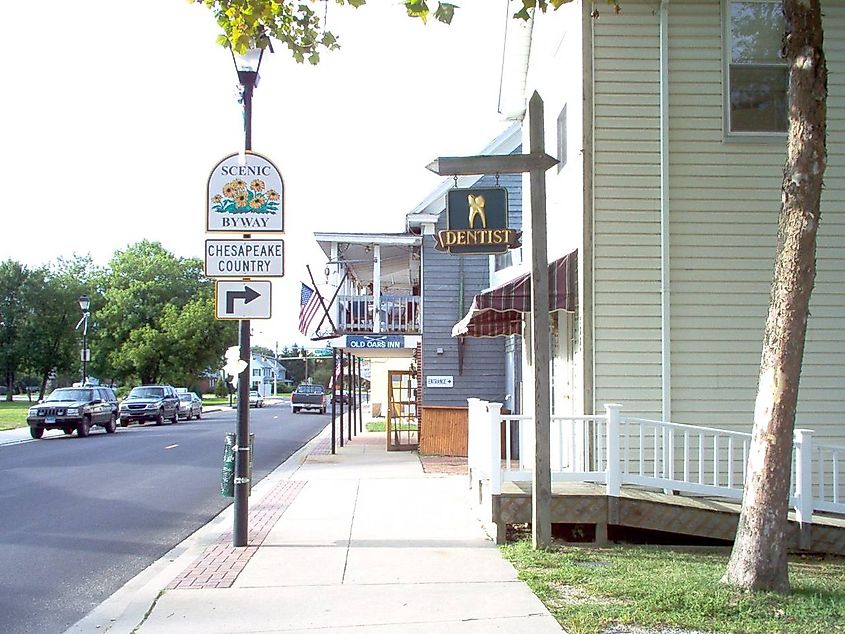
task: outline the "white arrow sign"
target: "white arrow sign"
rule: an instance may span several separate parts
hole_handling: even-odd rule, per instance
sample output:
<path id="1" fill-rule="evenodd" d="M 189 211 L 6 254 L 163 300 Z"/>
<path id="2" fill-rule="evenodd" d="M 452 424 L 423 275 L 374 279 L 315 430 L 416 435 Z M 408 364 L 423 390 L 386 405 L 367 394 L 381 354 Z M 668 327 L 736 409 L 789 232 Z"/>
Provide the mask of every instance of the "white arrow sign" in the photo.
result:
<path id="1" fill-rule="evenodd" d="M 207 239 L 205 243 L 205 274 L 212 278 L 234 277 L 238 278 L 259 277 L 280 277 L 284 276 L 283 257 L 284 243 L 282 239 Z"/>
<path id="2" fill-rule="evenodd" d="M 271 319 L 271 281 L 251 280 L 249 281 L 217 281 L 215 285 L 215 317 L 220 320 L 235 319 Z"/>

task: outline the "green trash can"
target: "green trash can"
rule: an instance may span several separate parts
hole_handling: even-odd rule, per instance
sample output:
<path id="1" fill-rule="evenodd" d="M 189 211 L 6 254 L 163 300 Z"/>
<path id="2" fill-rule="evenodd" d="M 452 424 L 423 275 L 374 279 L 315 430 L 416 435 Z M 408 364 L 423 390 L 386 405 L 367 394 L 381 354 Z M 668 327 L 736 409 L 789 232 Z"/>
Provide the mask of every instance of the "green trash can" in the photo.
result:
<path id="1" fill-rule="evenodd" d="M 225 438 L 223 460 L 223 467 L 221 476 L 220 491 L 222 496 L 227 497 L 234 497 L 235 476 L 236 464 L 235 448 L 236 442 L 236 433 L 228 432 Z M 249 461 L 248 466 L 249 492 L 251 495 L 254 454 L 254 434 L 249 434 Z"/>

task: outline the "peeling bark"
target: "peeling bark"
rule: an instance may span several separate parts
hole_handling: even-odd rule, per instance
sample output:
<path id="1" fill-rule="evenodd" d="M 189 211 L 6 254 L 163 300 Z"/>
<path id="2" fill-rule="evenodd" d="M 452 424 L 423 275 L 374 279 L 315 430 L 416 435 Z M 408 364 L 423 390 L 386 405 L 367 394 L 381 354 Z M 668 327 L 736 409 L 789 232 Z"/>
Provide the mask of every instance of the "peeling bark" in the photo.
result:
<path id="1" fill-rule="evenodd" d="M 777 252 L 764 338 L 750 452 L 740 519 L 735 543 L 723 582 L 742 589 L 789 592 L 786 534 L 793 433 L 810 298 L 816 273 L 815 254 L 823 177 L 826 165 L 826 117 L 827 71 L 823 48 L 823 33 L 820 0 L 783 0 L 786 28 L 783 51 L 789 67 L 789 124 L 788 155 L 784 170 L 782 205 L 779 217 Z"/>

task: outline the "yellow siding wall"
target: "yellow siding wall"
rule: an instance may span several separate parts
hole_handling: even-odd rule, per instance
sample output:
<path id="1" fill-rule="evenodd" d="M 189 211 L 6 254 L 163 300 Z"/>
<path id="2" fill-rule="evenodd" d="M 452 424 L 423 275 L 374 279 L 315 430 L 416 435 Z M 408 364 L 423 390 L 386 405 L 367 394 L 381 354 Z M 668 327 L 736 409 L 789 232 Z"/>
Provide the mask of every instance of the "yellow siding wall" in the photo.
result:
<path id="1" fill-rule="evenodd" d="M 783 162 L 786 154 L 786 138 L 754 143 L 726 139 L 723 130 L 723 76 L 721 3 L 714 0 L 672 0 L 670 7 L 670 216 L 672 421 L 750 430 L 774 254 Z M 659 3 L 627 0 L 620 16 L 605 11 L 595 24 L 595 347 L 596 403 L 623 402 L 626 412 L 651 417 L 660 415 L 659 68 Z M 845 418 L 841 413 L 845 382 L 845 77 L 845 5 L 826 1 L 824 22 L 830 79 L 828 145 L 829 157 L 818 242 L 818 274 L 812 299 L 796 426 L 815 428 L 823 440 L 845 443 Z"/>
<path id="2" fill-rule="evenodd" d="M 608 402 L 622 403 L 626 413 L 657 418 L 660 413 L 660 234 L 659 199 L 660 191 L 659 100 L 659 33 L 653 3 L 626 2 L 622 14 L 615 15 L 601 7 L 602 17 L 594 22 L 595 149 L 594 258 L 595 402 L 597 412 Z"/>

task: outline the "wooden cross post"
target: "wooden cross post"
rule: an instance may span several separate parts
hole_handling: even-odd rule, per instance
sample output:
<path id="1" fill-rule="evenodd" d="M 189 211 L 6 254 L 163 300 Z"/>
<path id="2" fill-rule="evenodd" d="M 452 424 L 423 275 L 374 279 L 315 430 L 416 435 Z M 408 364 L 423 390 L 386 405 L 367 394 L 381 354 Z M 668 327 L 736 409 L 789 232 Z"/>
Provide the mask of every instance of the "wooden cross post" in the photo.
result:
<path id="1" fill-rule="evenodd" d="M 551 540 L 550 405 L 548 260 L 547 251 L 545 172 L 559 162 L 545 153 L 544 132 L 544 110 L 542 98 L 535 91 L 529 102 L 529 154 L 487 155 L 467 157 L 440 157 L 426 167 L 431 171 L 442 176 L 528 173 L 530 190 L 530 234 L 525 243 L 530 256 L 531 268 L 531 331 L 533 380 L 529 385 L 525 398 L 526 408 L 534 408 L 535 454 L 532 493 L 532 541 L 535 549 L 549 547 Z"/>

